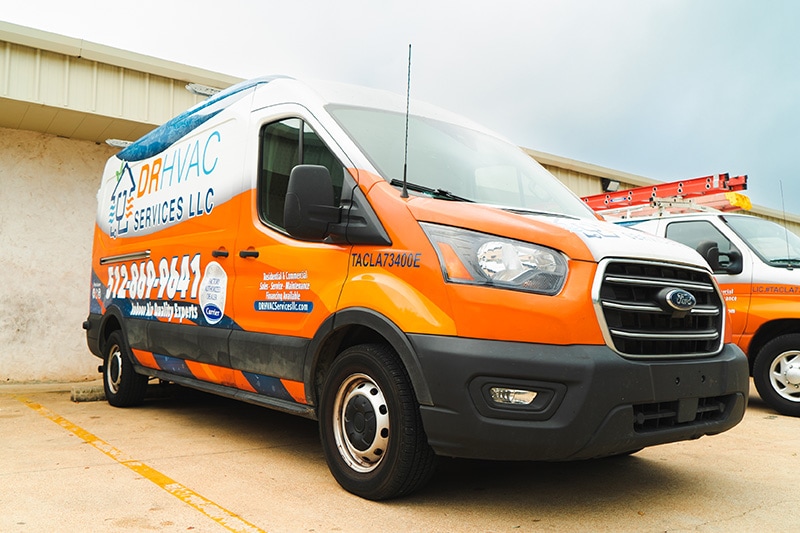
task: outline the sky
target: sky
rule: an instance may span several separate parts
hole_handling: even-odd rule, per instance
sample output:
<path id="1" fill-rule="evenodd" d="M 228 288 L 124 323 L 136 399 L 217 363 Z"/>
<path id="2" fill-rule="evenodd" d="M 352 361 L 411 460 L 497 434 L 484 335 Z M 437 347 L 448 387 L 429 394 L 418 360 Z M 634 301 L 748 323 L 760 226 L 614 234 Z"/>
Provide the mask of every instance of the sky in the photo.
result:
<path id="1" fill-rule="evenodd" d="M 338 81 L 406 93 L 409 43 L 412 47 L 411 96 L 472 118 L 521 146 L 662 181 L 671 181 L 721 173 L 748 174 L 748 195 L 755 204 L 800 215 L 800 1 L 788 0 L 455 0 L 279 0 L 169 0 L 114 3 L 83 0 L 4 2 L 1 20 L 244 78 L 273 74 Z"/>

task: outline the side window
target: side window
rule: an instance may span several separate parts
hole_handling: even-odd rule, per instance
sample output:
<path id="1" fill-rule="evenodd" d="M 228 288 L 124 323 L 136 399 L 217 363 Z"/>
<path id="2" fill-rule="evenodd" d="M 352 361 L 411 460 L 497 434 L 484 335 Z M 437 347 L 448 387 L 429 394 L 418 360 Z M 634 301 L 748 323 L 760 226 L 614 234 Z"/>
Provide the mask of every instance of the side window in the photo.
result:
<path id="1" fill-rule="evenodd" d="M 313 130 L 300 119 L 292 118 L 268 124 L 262 127 L 260 135 L 260 143 L 258 187 L 258 212 L 262 222 L 284 229 L 284 203 L 291 171 L 297 164 L 310 164 L 326 166 L 330 172 L 334 188 L 334 200 L 337 205 L 340 201 L 345 169 Z"/>
<path id="2" fill-rule="evenodd" d="M 673 222 L 668 225 L 666 231 L 666 237 L 688 246 L 698 251 L 709 263 L 715 272 L 723 270 L 727 267 L 731 259 L 731 252 L 739 252 L 735 245 L 712 224 L 706 221 L 687 221 L 685 222 Z M 714 246 L 718 249 L 718 259 L 709 261 L 709 249 Z"/>

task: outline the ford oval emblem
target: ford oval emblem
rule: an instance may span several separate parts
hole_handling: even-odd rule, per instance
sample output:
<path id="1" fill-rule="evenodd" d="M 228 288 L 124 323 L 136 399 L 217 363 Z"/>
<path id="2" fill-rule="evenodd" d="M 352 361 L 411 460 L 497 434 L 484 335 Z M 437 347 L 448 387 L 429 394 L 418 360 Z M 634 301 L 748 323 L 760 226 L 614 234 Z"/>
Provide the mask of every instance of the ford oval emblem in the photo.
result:
<path id="1" fill-rule="evenodd" d="M 683 312 L 687 312 L 694 308 L 697 302 L 695 296 L 686 290 L 677 288 L 666 291 L 665 300 L 668 306 L 677 311 Z"/>

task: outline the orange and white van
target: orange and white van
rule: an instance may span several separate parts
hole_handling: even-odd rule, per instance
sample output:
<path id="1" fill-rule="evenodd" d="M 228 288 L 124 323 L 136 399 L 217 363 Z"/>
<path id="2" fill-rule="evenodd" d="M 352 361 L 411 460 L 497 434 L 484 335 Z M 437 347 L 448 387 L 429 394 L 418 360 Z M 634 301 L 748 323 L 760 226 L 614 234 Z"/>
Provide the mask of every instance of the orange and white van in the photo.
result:
<path id="1" fill-rule="evenodd" d="M 367 498 L 382 499 L 409 493 L 429 480 L 437 455 L 510 460 L 570 460 L 629 453 L 648 446 L 724 432 L 741 421 L 747 401 L 748 371 L 745 355 L 731 342 L 724 301 L 707 265 L 695 251 L 677 243 L 602 222 L 580 200 L 518 148 L 474 124 L 429 105 L 413 101 L 407 117 L 405 97 L 378 91 L 277 77 L 248 81 L 220 92 L 153 131 L 108 160 L 98 194 L 89 316 L 84 325 L 90 350 L 101 359 L 107 400 L 114 406 L 142 403 L 149 377 L 161 379 L 316 419 L 330 471 L 345 489 Z"/>
<path id="2" fill-rule="evenodd" d="M 790 416 L 800 416 L 800 237 L 774 222 L 749 215 L 713 212 L 668 214 L 661 216 L 626 220 L 619 223 L 672 239 L 696 249 L 709 263 L 721 288 L 730 316 L 732 338 L 748 356 L 751 375 L 761 398 L 778 412 Z"/>

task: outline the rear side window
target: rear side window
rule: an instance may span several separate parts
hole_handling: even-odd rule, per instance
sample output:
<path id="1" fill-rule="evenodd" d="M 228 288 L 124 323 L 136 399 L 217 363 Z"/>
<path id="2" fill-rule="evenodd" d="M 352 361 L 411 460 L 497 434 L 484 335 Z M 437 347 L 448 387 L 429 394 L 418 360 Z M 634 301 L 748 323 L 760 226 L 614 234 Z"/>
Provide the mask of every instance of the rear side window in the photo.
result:
<path id="1" fill-rule="evenodd" d="M 314 131 L 302 119 L 292 118 L 268 124 L 262 127 L 260 134 L 259 174 L 258 179 L 258 210 L 260 219 L 265 223 L 284 230 L 284 204 L 290 173 L 295 166 L 301 164 L 310 164 L 326 166 L 330 172 L 334 188 L 334 200 L 337 205 L 340 201 L 345 169 Z"/>

